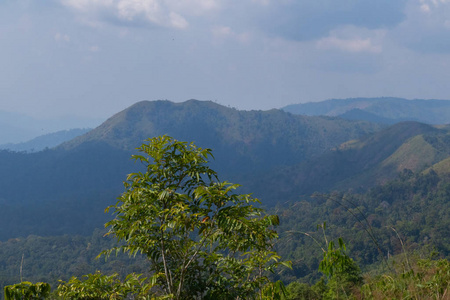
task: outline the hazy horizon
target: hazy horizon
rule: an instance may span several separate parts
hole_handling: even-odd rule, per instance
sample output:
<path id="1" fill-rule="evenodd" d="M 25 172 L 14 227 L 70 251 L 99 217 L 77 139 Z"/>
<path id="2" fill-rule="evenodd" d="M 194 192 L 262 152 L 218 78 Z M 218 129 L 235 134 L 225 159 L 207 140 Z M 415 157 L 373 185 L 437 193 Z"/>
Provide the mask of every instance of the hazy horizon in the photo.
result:
<path id="1" fill-rule="evenodd" d="M 426 0 L 372 1 L 333 0 L 307 1 L 246 0 L 235 2 L 220 0 L 194 0 L 176 1 L 146 0 L 51 0 L 47 1 L 8 0 L 0 2 L 0 62 L 3 71 L 0 75 L 0 110 L 25 113 L 39 119 L 71 115 L 92 118 L 105 118 L 139 101 L 163 99 L 179 102 L 189 99 L 211 100 L 223 105 L 247 110 L 279 108 L 290 104 L 325 100 L 330 98 L 375 97 L 386 96 L 413 99 L 449 99 L 450 91 L 447 78 L 450 62 L 450 19 L 450 2 Z"/>

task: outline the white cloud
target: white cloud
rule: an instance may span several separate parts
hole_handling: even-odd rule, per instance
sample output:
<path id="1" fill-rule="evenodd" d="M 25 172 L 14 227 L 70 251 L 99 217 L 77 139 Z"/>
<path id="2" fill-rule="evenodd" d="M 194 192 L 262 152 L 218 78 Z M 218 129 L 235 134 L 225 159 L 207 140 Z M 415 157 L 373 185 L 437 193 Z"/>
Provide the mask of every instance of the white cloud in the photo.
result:
<path id="1" fill-rule="evenodd" d="M 420 7 L 420 9 L 421 11 L 426 13 L 430 12 L 430 8 L 428 4 L 422 4 Z"/>
<path id="2" fill-rule="evenodd" d="M 222 39 L 228 37 L 233 34 L 233 33 L 230 27 L 226 26 L 219 26 L 215 27 L 211 30 L 214 37 Z"/>
<path id="3" fill-rule="evenodd" d="M 221 0 L 165 0 L 167 7 L 174 11 L 188 15 L 193 15 L 195 16 L 207 14 L 211 12 L 219 9 L 222 5 Z"/>
<path id="4" fill-rule="evenodd" d="M 317 47 L 320 49 L 338 49 L 347 52 L 362 52 L 379 53 L 382 51 L 382 47 L 379 45 L 374 45 L 372 40 L 370 38 L 360 39 L 362 38 L 346 39 L 342 39 L 335 37 L 329 37 L 322 39 L 317 42 Z"/>
<path id="5" fill-rule="evenodd" d="M 148 20 L 152 22 L 158 23 L 162 22 L 158 19 L 160 18 L 161 10 L 160 6 L 156 0 L 121 0 L 115 5 L 116 7 L 119 18 L 129 21 L 131 21 L 138 16 L 143 15 Z"/>
<path id="6" fill-rule="evenodd" d="M 241 43 L 245 43 L 249 42 L 251 38 L 251 34 L 247 33 L 237 33 L 233 31 L 231 27 L 225 26 L 216 26 L 211 29 L 211 32 L 215 43 L 221 43 L 228 39 L 232 39 L 237 41 Z"/>
<path id="7" fill-rule="evenodd" d="M 172 27 L 182 29 L 188 27 L 188 22 L 180 15 L 174 12 L 170 12 L 169 17 L 170 23 Z"/>
<path id="8" fill-rule="evenodd" d="M 97 26 L 99 21 L 104 22 L 106 20 L 114 22 L 114 19 L 121 21 L 125 21 L 125 24 L 136 23 L 142 23 L 142 21 L 160 26 L 182 29 L 187 28 L 189 24 L 185 16 L 193 16 L 206 15 L 213 11 L 218 9 L 221 5 L 221 0 L 120 0 L 61 0 L 64 5 L 72 9 L 83 17 L 83 22 Z"/>
<path id="9" fill-rule="evenodd" d="M 428 19 L 432 19 L 434 21 L 440 21 L 443 19 L 448 19 L 450 16 L 448 15 L 450 8 L 450 0 L 421 0 L 417 1 L 411 2 L 407 9 L 408 19 L 414 19 L 421 18 L 423 22 Z M 421 12 L 418 14 L 415 12 L 417 11 Z"/>
<path id="10" fill-rule="evenodd" d="M 407 18 L 398 26 L 392 30 L 389 34 L 390 39 L 396 43 L 406 47 L 415 51 L 430 53 L 450 53 L 450 43 L 448 39 L 450 32 L 450 0 L 411 0 L 408 4 L 405 10 Z"/>
<path id="11" fill-rule="evenodd" d="M 423 5 L 429 6 L 427 7 L 430 8 L 429 4 L 430 5 L 435 8 L 442 6 L 440 5 L 445 5 L 450 3 L 450 1 L 448 0 L 420 0 L 419 2 Z"/>
<path id="12" fill-rule="evenodd" d="M 386 33 L 382 30 L 373 30 L 373 31 L 352 27 L 354 26 L 348 26 L 331 32 L 329 36 L 321 39 L 316 42 L 316 46 L 318 49 L 331 50 L 337 49 L 344 52 L 357 53 L 381 53 L 383 49 L 382 44 L 383 38 Z"/>
<path id="13" fill-rule="evenodd" d="M 77 10 L 85 12 L 113 6 L 114 2 L 114 0 L 62 0 L 62 3 L 67 6 L 71 7 Z"/>

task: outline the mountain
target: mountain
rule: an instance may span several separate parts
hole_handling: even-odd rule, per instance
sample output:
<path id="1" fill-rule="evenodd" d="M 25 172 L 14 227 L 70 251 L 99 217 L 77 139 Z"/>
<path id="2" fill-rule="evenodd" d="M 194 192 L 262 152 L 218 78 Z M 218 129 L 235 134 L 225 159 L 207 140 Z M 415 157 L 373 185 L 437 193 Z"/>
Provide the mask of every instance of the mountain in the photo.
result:
<path id="1" fill-rule="evenodd" d="M 140 102 L 113 116 L 100 126 L 57 147 L 34 153 L 0 152 L 0 285 L 19 281 L 17 267 L 25 255 L 24 274 L 28 280 L 56 282 L 57 278 L 67 279 L 72 275 L 81 275 L 96 269 L 123 272 L 128 266 L 134 271 L 141 272 L 143 264 L 122 258 L 103 264 L 92 262 L 98 250 L 110 247 L 107 240 L 102 239 L 104 231 L 96 230 L 112 217 L 102 212 L 123 190 L 122 183 L 128 173 L 142 170 L 142 166 L 129 159 L 144 139 L 158 135 L 167 134 L 184 141 L 193 141 L 200 146 L 212 148 L 215 159 L 212 163 L 221 179 L 243 184 L 242 191 L 253 192 L 271 212 L 280 215 L 280 240 L 277 246 L 283 258 L 292 260 L 294 270 L 283 272 L 281 279 L 287 282 L 301 278 L 308 280 L 316 279 L 318 264 L 324 255 L 316 245 L 329 237 L 330 241 L 340 236 L 344 237 L 351 255 L 361 266 L 376 263 L 381 256 L 404 253 L 404 246 L 409 250 L 435 249 L 448 258 L 450 251 L 448 234 L 450 185 L 450 125 L 434 126 L 413 121 L 397 123 L 391 126 L 324 116 L 316 117 L 296 115 L 279 110 L 261 111 L 240 111 L 208 102 L 191 100 L 183 103 L 164 101 Z M 327 221 L 327 230 L 318 230 L 317 225 Z M 370 238 L 367 229 L 369 225 L 374 238 Z M 375 246 L 373 240 L 379 241 L 379 247 Z"/>
<path id="2" fill-rule="evenodd" d="M 266 174 L 277 168 L 307 161 L 344 142 L 379 130 L 381 126 L 373 123 L 343 120 L 338 118 L 297 116 L 279 110 L 261 111 L 240 111 L 213 103 L 192 100 L 182 103 L 174 103 L 167 101 L 140 102 L 113 116 L 101 125 L 85 134 L 55 148 L 35 153 L 16 153 L 0 150 L 0 205 L 0 240 L 29 235 L 89 234 L 94 228 L 101 227 L 111 217 L 103 213 L 104 208 L 112 204 L 123 189 L 122 182 L 130 172 L 141 170 L 141 166 L 131 161 L 130 156 L 146 138 L 167 134 L 184 141 L 193 141 L 199 146 L 212 148 L 215 159 L 211 164 L 222 180 L 227 180 L 249 186 L 250 182 L 258 181 L 261 175 Z M 269 190 L 277 190 L 277 186 L 269 185 L 258 191 L 258 195 L 264 195 Z M 261 199 L 265 205 L 274 205 L 280 198 L 265 198 Z"/>
<path id="3" fill-rule="evenodd" d="M 363 120 L 376 123 L 392 125 L 393 124 L 400 122 L 400 120 L 397 120 L 385 118 L 366 111 L 361 109 L 355 108 L 350 110 L 349 110 L 337 116 L 338 117 L 349 120 Z"/>
<path id="4" fill-rule="evenodd" d="M 409 100 L 401 98 L 383 97 L 381 98 L 362 98 L 334 99 L 318 102 L 313 102 L 301 104 L 295 104 L 284 107 L 283 110 L 295 114 L 314 116 L 322 115 L 340 117 L 352 120 L 363 120 L 385 124 L 392 124 L 405 121 L 416 121 L 429 124 L 450 124 L 450 100 L 423 100 L 421 99 Z"/>
<path id="5" fill-rule="evenodd" d="M 349 141 L 308 161 L 292 166 L 281 168 L 265 176 L 258 182 L 253 182 L 251 189 L 258 190 L 262 187 L 271 184 L 279 187 L 276 193 L 287 200 L 295 200 L 301 195 L 308 195 L 317 191 L 345 190 L 350 189 L 364 191 L 377 184 L 381 184 L 395 177 L 401 172 L 406 169 L 416 172 L 421 172 L 434 165 L 440 173 L 445 173 L 450 155 L 450 131 L 444 127 L 439 128 L 418 122 L 402 122 L 394 125 L 380 131 L 364 137 L 358 140 Z M 268 198 L 276 196 L 269 193 Z"/>
<path id="6" fill-rule="evenodd" d="M 315 156 L 349 139 L 379 130 L 381 126 L 367 122 L 349 121 L 341 120 L 337 118 L 296 116 L 279 110 L 259 111 L 242 111 L 222 106 L 210 101 L 189 100 L 183 103 L 173 103 L 169 101 L 146 101 L 140 102 L 115 115 L 100 126 L 86 134 L 61 145 L 62 149 L 70 150 L 90 142 L 102 142 L 115 148 L 130 151 L 137 147 L 147 138 L 167 134 L 181 140 L 194 142 L 199 146 L 211 148 L 216 159 L 213 163 L 218 166 L 219 171 L 227 174 L 248 173 L 258 170 L 267 170 L 274 166 L 295 164 Z"/>
<path id="7" fill-rule="evenodd" d="M 0 111 L 0 145 L 25 142 L 37 137 L 59 131 L 72 129 L 75 128 L 90 128 L 97 127 L 104 120 L 90 118 L 71 116 L 66 116 L 49 119 L 37 119 L 30 116 L 12 112 Z"/>
<path id="8" fill-rule="evenodd" d="M 0 149 L 14 151 L 19 152 L 23 151 L 28 152 L 37 152 L 43 150 L 47 148 L 52 148 L 57 146 L 62 143 L 70 140 L 87 132 L 92 129 L 86 128 L 82 129 L 74 129 L 64 130 L 39 136 L 26 142 L 18 143 L 15 144 L 11 143 L 0 145 Z"/>

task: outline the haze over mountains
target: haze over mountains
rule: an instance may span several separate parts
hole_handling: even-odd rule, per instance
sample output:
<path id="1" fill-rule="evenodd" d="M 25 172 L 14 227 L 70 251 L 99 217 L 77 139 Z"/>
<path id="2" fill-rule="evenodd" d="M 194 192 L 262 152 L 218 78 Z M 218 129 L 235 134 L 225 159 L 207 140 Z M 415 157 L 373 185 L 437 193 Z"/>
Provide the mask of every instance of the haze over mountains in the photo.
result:
<path id="1" fill-rule="evenodd" d="M 0 111 L 0 145 L 23 143 L 43 135 L 54 133 L 60 131 L 78 128 L 93 128 L 101 124 L 103 120 L 99 118 L 98 119 L 92 118 L 87 118 L 72 116 L 68 116 L 49 119 L 38 119 L 24 114 L 2 111 Z"/>
<path id="2" fill-rule="evenodd" d="M 169 101 L 146 101 L 140 102 L 117 114 L 92 131 L 60 146 L 67 151 L 91 143 L 104 143 L 115 148 L 125 150 L 133 150 L 149 137 L 167 134 L 181 140 L 193 141 L 199 146 L 212 148 L 217 164 L 222 164 L 221 171 L 236 173 L 236 168 L 243 170 L 266 169 L 276 165 L 288 165 L 303 161 L 347 140 L 351 137 L 355 138 L 378 130 L 381 126 L 364 122 L 356 122 L 330 118 L 296 116 L 279 110 L 261 111 L 240 111 L 222 106 L 210 101 L 203 101 L 192 100 L 182 103 L 173 103 Z"/>
<path id="3" fill-rule="evenodd" d="M 21 152 L 21 151 L 28 152 L 36 152 L 41 151 L 47 148 L 52 148 L 57 146 L 65 142 L 83 134 L 91 130 L 90 128 L 84 128 L 82 129 L 78 128 L 76 129 L 72 129 L 59 131 L 52 133 L 50 133 L 36 137 L 26 142 L 16 143 L 12 143 L 0 144 L 0 149 L 8 150 L 12 151 Z"/>
<path id="4" fill-rule="evenodd" d="M 134 149 L 149 137 L 167 134 L 184 141 L 193 141 L 199 146 L 212 148 L 215 159 L 212 163 L 222 179 L 245 184 L 250 181 L 280 165 L 286 166 L 304 161 L 348 140 L 357 138 L 379 130 L 380 126 L 376 124 L 323 117 L 312 117 L 296 116 L 279 110 L 263 111 L 240 111 L 213 103 L 192 100 L 182 103 L 173 103 L 168 101 L 140 102 L 110 118 L 100 126 L 84 135 L 53 149 L 31 154 L 0 152 L 1 176 L 5 179 L 0 182 L 0 197 L 6 208 L 0 212 L 0 239 L 29 234 L 50 235 L 69 233 L 89 233 L 94 227 L 101 227 L 108 217 L 103 212 L 104 208 L 113 202 L 123 189 L 122 182 L 128 173 L 140 168 L 129 159 Z M 267 204 L 275 203 L 278 199 L 263 199 Z M 41 218 L 44 213 L 50 217 Z"/>
<path id="5" fill-rule="evenodd" d="M 100 251 L 111 247 L 113 241 L 104 238 L 103 224 L 113 217 L 103 212 L 106 207 L 116 202 L 116 198 L 124 191 L 123 182 L 129 173 L 143 170 L 141 165 L 130 159 L 145 139 L 164 134 L 211 149 L 215 159 L 211 163 L 220 180 L 241 184 L 240 193 L 253 193 L 270 212 L 280 215 L 278 250 L 282 257 L 293 261 L 293 269 L 282 274 L 284 282 L 317 280 L 318 276 L 318 263 L 322 254 L 311 239 L 289 235 L 295 231 L 316 234 L 317 225 L 327 221 L 327 236 L 344 238 L 352 255 L 361 267 L 379 263 L 382 256 L 401 253 L 403 247 L 392 234 L 392 226 L 405 235 L 404 243 L 416 249 L 434 249 L 443 257 L 450 257 L 450 241 L 448 236 L 450 204 L 450 125 L 433 125 L 410 121 L 389 124 L 327 116 L 305 116 L 274 109 L 267 111 L 241 111 L 208 101 L 191 100 L 181 103 L 166 101 L 142 101 L 116 114 L 96 128 L 54 147 L 35 152 L 0 151 L 0 287 L 18 282 L 17 270 L 21 255 L 25 255 L 24 275 L 26 280 L 51 282 L 56 287 L 58 278 L 64 280 L 101 269 L 106 272 L 146 272 L 144 261 L 125 258 L 103 262 L 93 260 Z M 354 216 L 355 212 L 364 216 L 378 240 L 381 250 L 374 246 L 366 231 L 365 223 Z"/>
<path id="6" fill-rule="evenodd" d="M 123 189 L 122 183 L 128 173 L 139 170 L 140 166 L 130 161 L 130 156 L 143 141 L 150 137 L 166 134 L 184 141 L 195 142 L 198 146 L 212 148 L 215 159 L 211 163 L 221 179 L 242 184 L 242 192 L 251 192 L 267 206 L 296 200 L 311 193 L 351 188 L 363 190 L 394 177 L 405 168 L 419 172 L 436 164 L 444 170 L 450 154 L 450 137 L 448 127 L 436 127 L 415 122 L 400 123 L 392 126 L 365 121 L 347 120 L 338 117 L 296 115 L 280 110 L 258 111 L 241 111 L 208 101 L 191 100 L 181 103 L 166 101 L 146 101 L 140 102 L 114 115 L 98 127 L 55 148 L 35 153 L 0 152 L 0 175 L 3 179 L 0 183 L 0 198 L 3 208 L 0 212 L 0 239 L 36 234 L 41 235 L 76 234 L 89 234 L 95 228 L 100 227 L 111 217 L 103 213 L 104 208 L 113 203 Z"/>
<path id="7" fill-rule="evenodd" d="M 427 124 L 415 122 L 402 122 L 365 137 L 342 144 L 334 149 L 325 152 L 321 155 L 296 165 L 281 168 L 265 175 L 257 182 L 252 182 L 251 189 L 257 190 L 269 184 L 280 187 L 280 190 L 287 192 L 281 194 L 277 191 L 278 196 L 284 196 L 286 200 L 292 200 L 299 199 L 299 195 L 308 195 L 314 192 L 329 192 L 333 190 L 346 190 L 351 189 L 362 192 L 375 185 L 384 183 L 394 178 L 405 169 L 415 172 L 420 172 L 429 168 L 433 168 L 443 173 L 449 173 L 450 169 L 446 169 L 444 165 L 448 166 L 448 160 L 450 156 L 450 131 L 448 127 L 439 129 Z M 270 198 L 276 196 L 271 194 L 265 194 Z"/>
<path id="8" fill-rule="evenodd" d="M 430 124 L 450 124 L 450 101 L 446 100 L 427 100 L 419 99 L 409 100 L 401 98 L 385 97 L 381 98 L 362 98 L 334 99 L 318 102 L 313 102 L 301 104 L 295 104 L 284 107 L 283 110 L 296 114 L 315 116 L 321 115 L 326 116 L 331 116 L 354 120 L 364 120 L 372 122 L 387 124 L 392 124 L 404 121 L 415 121 Z"/>

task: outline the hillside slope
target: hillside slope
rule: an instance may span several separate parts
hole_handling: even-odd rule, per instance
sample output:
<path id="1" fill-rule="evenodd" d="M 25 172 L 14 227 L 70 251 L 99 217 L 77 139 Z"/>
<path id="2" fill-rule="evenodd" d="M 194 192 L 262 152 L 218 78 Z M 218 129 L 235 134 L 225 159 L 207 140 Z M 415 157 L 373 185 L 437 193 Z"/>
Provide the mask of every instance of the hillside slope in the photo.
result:
<path id="1" fill-rule="evenodd" d="M 14 151 L 19 152 L 23 151 L 28 152 L 37 152 L 43 150 L 47 148 L 52 148 L 57 146 L 64 142 L 65 142 L 83 134 L 92 129 L 89 128 L 78 128 L 72 129 L 59 131 L 39 136 L 28 141 L 19 143 L 9 143 L 0 145 L 0 149 Z"/>
<path id="2" fill-rule="evenodd" d="M 283 110 L 292 113 L 302 115 L 316 116 L 320 115 L 340 117 L 352 120 L 363 120 L 386 124 L 392 124 L 407 121 L 416 121 L 429 124 L 450 124 L 450 100 L 433 100 L 435 99 L 425 100 L 419 99 L 409 100 L 401 98 L 383 97 L 381 98 L 362 98 L 332 99 L 324 101 L 290 105 L 283 108 Z"/>
<path id="3" fill-rule="evenodd" d="M 92 141 L 101 141 L 115 148 L 129 151 L 137 147 L 147 138 L 166 134 L 185 141 L 193 141 L 199 146 L 211 148 L 216 159 L 214 163 L 220 171 L 229 174 L 248 172 L 255 170 L 267 170 L 274 166 L 295 164 L 309 159 L 347 140 L 377 131 L 382 127 L 373 123 L 341 120 L 337 118 L 296 116 L 279 110 L 259 111 L 242 111 L 225 107 L 209 101 L 190 100 L 183 103 L 175 103 L 168 101 L 145 101 L 137 103 L 129 108 L 113 116 L 96 129 L 61 146 L 62 149 L 70 150 Z"/>
<path id="4" fill-rule="evenodd" d="M 328 194 L 316 194 L 313 201 L 296 201 L 287 206 L 276 208 L 282 222 L 279 228 L 282 237 L 277 248 L 280 255 L 293 261 L 293 270 L 282 274 L 288 282 L 292 278 L 303 278 L 307 280 L 319 275 L 317 271 L 319 263 L 323 255 L 316 243 L 311 237 L 315 238 L 320 244 L 324 244 L 324 232 L 316 226 L 327 222 L 326 234 L 329 240 L 341 237 L 346 241 L 349 255 L 357 261 L 359 266 L 366 270 L 369 265 L 374 263 L 386 267 L 383 261 L 393 255 L 400 254 L 412 258 L 415 254 L 430 258 L 432 253 L 448 259 L 450 255 L 450 238 L 448 234 L 450 226 L 450 175 L 439 175 L 434 172 L 415 174 L 409 171 L 404 171 L 396 178 L 360 194 L 352 192 L 335 192 Z M 306 231 L 309 235 L 301 234 Z"/>
<path id="5" fill-rule="evenodd" d="M 361 139 L 347 142 L 313 159 L 294 166 L 286 167 L 265 175 L 263 179 L 251 186 L 252 190 L 258 190 L 262 187 L 271 184 L 278 187 L 277 196 L 287 200 L 295 200 L 301 195 L 308 195 L 316 191 L 324 191 L 353 189 L 363 191 L 377 184 L 381 184 L 394 177 L 405 169 L 420 172 L 435 164 L 443 169 L 446 165 L 445 161 L 450 155 L 450 131 L 415 122 L 404 122 L 392 126 Z M 269 197 L 276 197 L 272 193 Z"/>
<path id="6" fill-rule="evenodd" d="M 279 167 L 303 162 L 350 139 L 354 139 L 378 130 L 380 126 L 375 124 L 322 117 L 309 117 L 297 116 L 277 110 L 265 111 L 239 111 L 212 103 L 191 100 L 183 103 L 174 103 L 167 101 L 141 102 L 115 115 L 97 128 L 54 149 L 29 154 L 0 151 L 0 177 L 0 202 L 3 208 L 0 212 L 0 240 L 29 234 L 48 235 L 75 233 L 87 234 L 97 227 L 101 227 L 108 218 L 103 212 L 104 208 L 113 203 L 123 189 L 122 182 L 131 171 L 140 171 L 140 165 L 134 163 L 129 157 L 146 138 L 166 134 L 185 141 L 193 141 L 199 146 L 212 148 L 215 159 L 212 164 L 222 180 L 227 180 L 249 186 L 250 182 L 258 181 L 259 176 Z M 263 198 L 263 203 L 269 205 L 275 203 L 277 199 Z M 257 192 L 263 196 L 271 186 L 270 185 Z"/>

